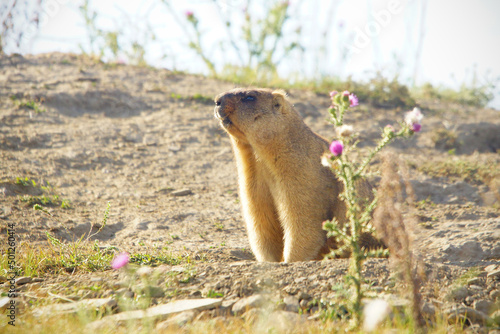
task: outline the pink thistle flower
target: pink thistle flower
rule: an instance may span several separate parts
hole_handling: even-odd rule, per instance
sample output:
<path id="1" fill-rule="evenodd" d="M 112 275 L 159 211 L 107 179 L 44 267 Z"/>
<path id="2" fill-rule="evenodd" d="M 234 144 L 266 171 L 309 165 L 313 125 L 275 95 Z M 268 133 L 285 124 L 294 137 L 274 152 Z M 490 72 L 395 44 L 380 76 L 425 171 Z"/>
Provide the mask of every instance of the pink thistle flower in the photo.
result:
<path id="1" fill-rule="evenodd" d="M 357 96 L 353 93 L 349 95 L 350 107 L 354 107 L 359 105 L 359 101 Z"/>
<path id="2" fill-rule="evenodd" d="M 128 264 L 129 260 L 130 260 L 129 255 L 128 253 L 124 252 L 119 254 L 112 260 L 111 265 L 111 267 L 116 270 L 119 269 L 127 264 Z"/>
<path id="3" fill-rule="evenodd" d="M 193 17 L 194 16 L 194 12 L 189 10 L 185 12 L 185 15 L 188 19 Z"/>
<path id="4" fill-rule="evenodd" d="M 341 141 L 333 141 L 330 146 L 329 148 L 332 153 L 334 156 L 338 156 L 342 154 L 343 150 L 343 145 Z"/>
<path id="5" fill-rule="evenodd" d="M 332 99 L 334 96 L 338 94 L 338 92 L 336 91 L 331 91 L 329 94 Z"/>
<path id="6" fill-rule="evenodd" d="M 419 132 L 421 129 L 421 124 L 417 123 L 413 123 L 415 124 L 412 124 L 412 131 L 415 132 Z"/>
<path id="7" fill-rule="evenodd" d="M 412 126 L 414 124 L 420 124 L 423 118 L 423 114 L 421 112 L 419 108 L 415 107 L 412 111 L 408 112 L 405 117 L 405 122 L 410 126 Z"/>
<path id="8" fill-rule="evenodd" d="M 349 96 L 351 93 L 348 91 L 346 90 L 342 92 L 342 95 L 345 96 Z"/>
<path id="9" fill-rule="evenodd" d="M 391 134 L 393 134 L 395 131 L 394 127 L 391 125 L 386 125 L 384 129 L 384 133 L 388 135 Z"/>

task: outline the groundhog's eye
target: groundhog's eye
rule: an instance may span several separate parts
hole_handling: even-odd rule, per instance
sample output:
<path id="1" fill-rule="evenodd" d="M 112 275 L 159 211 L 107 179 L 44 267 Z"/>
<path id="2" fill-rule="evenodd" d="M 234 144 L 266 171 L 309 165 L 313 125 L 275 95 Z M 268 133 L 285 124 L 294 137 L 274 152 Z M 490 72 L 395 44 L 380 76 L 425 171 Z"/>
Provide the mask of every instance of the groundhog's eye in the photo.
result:
<path id="1" fill-rule="evenodd" d="M 221 105 L 221 101 L 220 100 L 216 100 L 218 101 L 215 101 L 216 106 L 220 106 Z"/>
<path id="2" fill-rule="evenodd" d="M 243 100 L 241 101 L 246 102 L 254 101 L 257 99 L 253 96 L 247 96 L 241 99 Z"/>

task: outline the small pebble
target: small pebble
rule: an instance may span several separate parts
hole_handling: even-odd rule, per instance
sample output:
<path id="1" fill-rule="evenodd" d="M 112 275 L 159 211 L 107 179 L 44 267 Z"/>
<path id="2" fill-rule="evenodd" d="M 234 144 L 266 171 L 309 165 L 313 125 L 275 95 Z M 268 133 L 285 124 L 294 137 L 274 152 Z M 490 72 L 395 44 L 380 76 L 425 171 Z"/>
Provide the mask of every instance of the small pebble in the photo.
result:
<path id="1" fill-rule="evenodd" d="M 192 194 L 192 191 L 189 189 L 183 189 L 179 190 L 171 192 L 171 195 L 176 197 L 180 197 L 190 195 Z"/>
<path id="2" fill-rule="evenodd" d="M 31 277 L 23 276 L 24 277 L 19 277 L 15 279 L 15 283 L 16 285 L 20 285 L 27 284 L 32 282 L 32 278 Z"/>
<path id="3" fill-rule="evenodd" d="M 487 278 L 489 279 L 498 278 L 500 277 L 500 269 L 492 271 L 491 271 L 487 274 Z"/>

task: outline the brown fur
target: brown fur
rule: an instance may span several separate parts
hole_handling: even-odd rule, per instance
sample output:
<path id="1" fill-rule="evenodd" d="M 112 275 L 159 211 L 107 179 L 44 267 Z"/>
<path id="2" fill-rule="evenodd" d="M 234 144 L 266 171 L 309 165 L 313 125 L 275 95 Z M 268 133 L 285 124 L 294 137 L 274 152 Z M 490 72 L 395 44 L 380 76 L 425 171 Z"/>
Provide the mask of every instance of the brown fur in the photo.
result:
<path id="1" fill-rule="evenodd" d="M 343 187 L 330 170 L 321 164 L 321 157 L 328 149 L 328 142 L 313 132 L 302 120 L 300 116 L 288 101 L 284 92 L 265 89 L 234 89 L 216 96 L 215 115 L 230 136 L 237 164 L 240 196 L 251 247 L 258 261 L 281 261 L 290 262 L 317 259 L 328 250 L 326 233 L 322 228 L 323 221 L 336 217 L 342 223 L 345 219 L 345 205 L 338 197 Z"/>

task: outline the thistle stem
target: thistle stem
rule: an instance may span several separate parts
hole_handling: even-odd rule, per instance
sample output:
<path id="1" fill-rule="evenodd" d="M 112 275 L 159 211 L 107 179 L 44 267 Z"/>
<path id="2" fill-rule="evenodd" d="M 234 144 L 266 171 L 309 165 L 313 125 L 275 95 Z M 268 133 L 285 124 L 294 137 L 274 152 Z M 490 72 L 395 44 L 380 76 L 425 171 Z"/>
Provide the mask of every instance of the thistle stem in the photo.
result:
<path id="1" fill-rule="evenodd" d="M 343 120 L 344 114 L 347 108 L 343 105 L 339 107 L 340 111 L 339 109 L 339 120 L 337 126 L 342 126 L 343 124 Z"/>
<path id="2" fill-rule="evenodd" d="M 394 137 L 392 136 L 384 136 L 377 147 L 370 152 L 369 156 L 368 156 L 357 170 L 355 174 L 356 177 L 359 177 L 363 171 L 364 171 L 375 155 L 383 149 Z"/>

